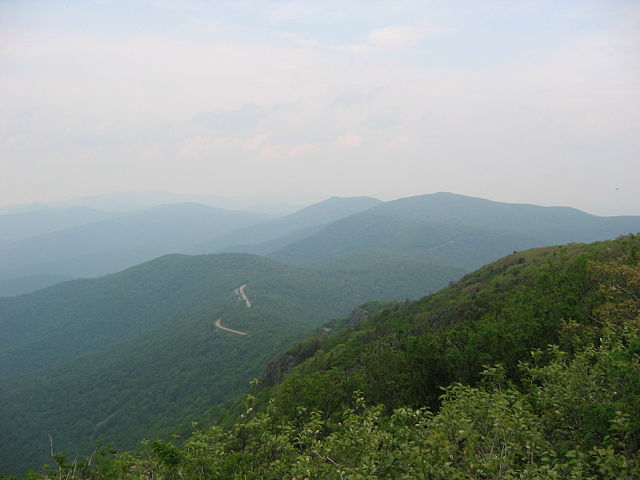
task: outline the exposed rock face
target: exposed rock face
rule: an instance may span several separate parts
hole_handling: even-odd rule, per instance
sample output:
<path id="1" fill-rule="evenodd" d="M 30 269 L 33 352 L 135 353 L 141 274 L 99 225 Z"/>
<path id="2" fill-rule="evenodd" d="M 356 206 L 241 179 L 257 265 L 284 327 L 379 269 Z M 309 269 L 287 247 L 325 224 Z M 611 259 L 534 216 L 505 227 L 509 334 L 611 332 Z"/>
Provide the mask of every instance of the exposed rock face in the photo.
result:
<path id="1" fill-rule="evenodd" d="M 297 363 L 295 358 L 291 355 L 286 354 L 271 362 L 266 366 L 262 376 L 262 381 L 265 386 L 272 386 L 281 382 L 283 378 Z"/>
<path id="2" fill-rule="evenodd" d="M 354 309 L 349 318 L 349 324 L 352 328 L 357 329 L 359 328 L 361 322 L 371 316 L 369 312 L 359 307 Z"/>

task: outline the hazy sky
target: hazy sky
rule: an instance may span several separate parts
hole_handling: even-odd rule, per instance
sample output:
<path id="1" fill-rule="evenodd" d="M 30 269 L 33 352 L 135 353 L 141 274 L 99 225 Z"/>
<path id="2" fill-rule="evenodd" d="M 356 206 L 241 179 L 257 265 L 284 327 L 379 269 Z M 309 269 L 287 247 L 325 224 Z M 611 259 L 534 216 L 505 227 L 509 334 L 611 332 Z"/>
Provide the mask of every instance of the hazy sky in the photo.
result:
<path id="1" fill-rule="evenodd" d="M 96 193 L 155 190 L 218 195 L 268 194 L 317 198 L 329 195 L 370 195 L 385 199 L 447 190 L 502 201 L 574 206 L 596 214 L 640 214 L 640 1 L 611 0 L 486 0 L 324 0 L 306 1 L 232 0 L 60 1 L 0 0 L 0 205 L 61 200 Z"/>

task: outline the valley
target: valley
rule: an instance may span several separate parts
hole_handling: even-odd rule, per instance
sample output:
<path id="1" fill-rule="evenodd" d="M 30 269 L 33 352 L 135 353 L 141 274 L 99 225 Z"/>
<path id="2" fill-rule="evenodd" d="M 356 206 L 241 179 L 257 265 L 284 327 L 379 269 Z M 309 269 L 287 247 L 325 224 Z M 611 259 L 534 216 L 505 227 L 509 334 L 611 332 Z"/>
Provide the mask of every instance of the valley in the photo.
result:
<path id="1" fill-rule="evenodd" d="M 19 473 L 47 462 L 50 456 L 46 446 L 51 434 L 57 450 L 87 455 L 96 441 L 106 439 L 119 449 L 135 449 L 143 438 L 190 433 L 192 421 L 207 424 L 230 420 L 238 409 L 236 398 L 247 389 L 252 378 L 260 378 L 269 363 L 292 348 L 300 350 L 283 358 L 275 376 L 286 380 L 272 390 L 256 391 L 259 401 L 272 396 L 279 411 L 286 416 L 309 398 L 308 408 L 330 409 L 347 401 L 354 389 L 364 392 L 370 401 L 385 403 L 390 409 L 406 405 L 414 397 L 435 407 L 437 387 L 459 378 L 473 383 L 477 376 L 448 375 L 429 380 L 428 372 L 421 372 L 428 384 L 414 381 L 418 366 L 409 363 L 393 373 L 387 373 L 398 361 L 339 348 L 351 328 L 356 328 L 356 336 L 378 336 L 365 327 L 384 305 L 416 305 L 419 298 L 443 298 L 439 290 L 486 263 L 517 251 L 571 238 L 577 243 L 640 230 L 640 217 L 600 218 L 569 209 L 502 204 L 450 194 L 436 194 L 390 202 L 356 199 L 331 199 L 276 220 L 269 219 L 222 236 L 217 246 L 239 239 L 244 233 L 263 231 L 223 250 L 239 250 L 234 253 L 168 254 L 96 279 L 76 279 L 18 296 L 0 298 L 0 421 L 8 426 L 0 442 L 0 470 Z M 372 371 L 350 366 L 355 376 L 339 372 L 357 358 L 365 358 Z M 358 320 L 340 320 L 365 302 L 379 301 L 361 309 L 366 315 Z M 311 374 L 303 361 L 310 356 L 325 364 L 320 372 Z M 275 248 L 265 256 L 244 252 L 264 249 L 265 244 Z M 375 326 L 374 333 L 397 327 L 383 323 Z M 184 230 L 182 244 L 193 241 Z M 290 347 L 305 338 L 308 346 Z M 501 345 L 499 351 L 510 351 L 517 347 Z M 407 328 L 421 330 L 426 327 L 418 323 Z M 533 348 L 539 344 L 528 344 L 517 351 Z M 454 320 L 438 319 L 443 326 Z"/>

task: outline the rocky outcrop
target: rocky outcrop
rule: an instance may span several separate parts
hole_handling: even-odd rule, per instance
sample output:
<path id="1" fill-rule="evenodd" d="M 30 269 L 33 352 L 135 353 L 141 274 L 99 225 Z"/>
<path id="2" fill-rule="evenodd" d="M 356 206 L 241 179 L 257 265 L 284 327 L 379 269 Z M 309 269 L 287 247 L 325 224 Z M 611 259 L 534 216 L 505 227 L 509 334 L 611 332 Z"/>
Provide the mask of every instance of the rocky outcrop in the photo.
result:
<path id="1" fill-rule="evenodd" d="M 369 312 L 359 307 L 353 310 L 353 311 L 348 319 L 348 324 L 351 328 L 358 329 L 362 321 L 365 320 L 371 316 Z"/>
<path id="2" fill-rule="evenodd" d="M 262 383 L 266 386 L 271 386 L 279 384 L 283 378 L 297 363 L 295 357 L 288 354 L 282 356 L 271 362 L 266 366 L 262 376 Z"/>

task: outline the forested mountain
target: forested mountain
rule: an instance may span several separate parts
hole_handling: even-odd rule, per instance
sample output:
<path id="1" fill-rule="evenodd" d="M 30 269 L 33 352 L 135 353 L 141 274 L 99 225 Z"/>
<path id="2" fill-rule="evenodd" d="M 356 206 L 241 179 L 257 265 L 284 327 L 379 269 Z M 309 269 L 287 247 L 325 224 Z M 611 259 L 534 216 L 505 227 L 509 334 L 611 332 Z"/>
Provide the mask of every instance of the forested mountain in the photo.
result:
<path id="1" fill-rule="evenodd" d="M 57 456 L 57 474 L 71 478 L 173 478 L 196 479 L 241 478 L 270 479 L 293 478 L 465 478 L 579 478 L 634 479 L 640 473 L 640 237 L 626 236 L 614 241 L 543 248 L 513 254 L 469 274 L 440 292 L 409 303 L 367 304 L 346 319 L 333 321 L 271 363 L 242 408 L 243 415 L 228 419 L 228 426 L 204 428 L 185 440 L 157 440 L 144 444 L 141 452 L 119 454 L 106 450 L 93 456 L 90 463 L 80 460 L 72 464 Z"/>
<path id="2" fill-rule="evenodd" d="M 635 267 L 639 255 L 637 236 L 590 246 L 574 245 L 518 253 L 521 249 L 559 242 L 561 238 L 590 239 L 640 231 L 640 217 L 596 217 L 571 209 L 504 204 L 450 194 L 436 194 L 382 203 L 372 198 L 330 199 L 278 220 L 265 220 L 262 216 L 195 205 L 162 206 L 141 213 L 35 237 L 15 244 L 33 247 L 23 251 L 17 248 L 1 260 L 10 266 L 21 258 L 35 268 L 58 265 L 66 272 L 77 274 L 83 268 L 104 268 L 193 246 L 193 238 L 230 240 L 244 238 L 248 249 L 276 249 L 269 258 L 250 254 L 168 255 L 102 278 L 70 281 L 19 297 L 0 299 L 0 422 L 9 425 L 2 437 L 0 471 L 23 471 L 47 460 L 49 432 L 61 451 L 87 453 L 95 439 L 113 440 L 119 448 L 133 448 L 143 438 L 188 431 L 191 420 L 233 419 L 221 406 L 245 388 L 249 379 L 289 345 L 328 320 L 344 315 L 364 301 L 397 300 L 397 306 L 375 315 L 387 303 L 369 304 L 352 319 L 326 324 L 320 334 L 295 347 L 269 368 L 264 385 L 272 384 L 299 363 L 281 385 L 255 392 L 260 403 L 272 397 L 272 413 L 289 422 L 298 407 L 323 409 L 330 420 L 351 401 L 354 389 L 364 393 L 368 401 L 384 404 L 386 413 L 406 406 L 440 408 L 439 388 L 457 380 L 476 386 L 483 365 L 501 361 L 510 380 L 520 382 L 516 365 L 533 349 L 567 341 L 559 325 L 573 319 L 580 323 L 596 317 L 601 282 L 588 262 L 608 262 Z M 407 301 L 435 292 L 478 266 L 510 253 L 506 258 L 465 277 L 450 288 L 413 303 Z"/>
<path id="3" fill-rule="evenodd" d="M 334 333 L 323 332 L 290 349 L 276 364 L 290 365 L 301 362 L 285 380 L 267 395 L 283 413 L 289 415 L 300 405 L 335 412 L 348 403 L 354 390 L 361 391 L 372 404 L 383 403 L 389 408 L 424 405 L 437 408 L 440 397 L 439 387 L 453 382 L 478 383 L 483 365 L 502 364 L 509 379 L 518 381 L 518 363 L 527 359 L 529 351 L 554 344 L 571 353 L 575 342 L 594 339 L 605 313 L 602 304 L 610 298 L 605 289 L 621 303 L 615 309 L 634 308 L 617 321 L 633 320 L 638 323 L 639 301 L 640 236 L 634 235 L 612 241 L 541 248 L 513 253 L 461 278 L 450 286 L 407 305 L 399 304 L 376 316 L 360 315 L 357 320 L 349 319 L 335 323 L 339 330 Z M 267 375 L 264 384 L 272 384 Z"/>
<path id="4" fill-rule="evenodd" d="M 239 229 L 231 233 L 194 246 L 189 253 L 214 253 L 218 251 L 265 254 L 294 241 L 307 236 L 321 227 L 334 221 L 368 209 L 381 203 L 381 201 L 370 197 L 332 197 L 326 200 L 311 205 L 293 213 L 276 219 L 246 228 Z"/>
<path id="5" fill-rule="evenodd" d="M 514 250 L 536 246 L 536 241 L 530 237 L 511 232 L 506 232 L 482 226 L 457 225 L 438 223 L 430 223 L 415 219 L 383 215 L 368 211 L 335 222 L 318 232 L 278 250 L 269 256 L 279 260 L 298 265 L 312 265 L 341 264 L 354 255 L 362 256 L 367 252 L 371 252 L 370 258 L 377 258 L 381 251 L 390 256 L 402 256 L 413 259 L 461 269 L 468 271 Z"/>
<path id="6" fill-rule="evenodd" d="M 640 216 L 630 216 L 598 217 L 570 207 L 545 207 L 534 205 L 505 203 L 445 192 L 403 198 L 380 205 L 372 212 L 439 223 L 483 226 L 530 236 L 546 244 L 560 244 L 579 241 L 590 242 L 609 239 L 621 234 L 638 231 L 640 227 Z"/>
<path id="7" fill-rule="evenodd" d="M 365 299 L 418 297 L 420 292 L 435 291 L 461 273 L 450 269 L 391 271 L 381 267 L 363 273 L 353 270 L 350 274 L 294 267 L 263 257 L 244 254 L 197 255 L 169 255 L 100 279 L 70 281 L 19 297 L 0 299 L 0 391 L 1 423 L 8 425 L 0 447 L 3 469 L 33 467 L 46 460 L 47 433 L 54 435 L 58 447 L 86 452 L 95 440 L 106 437 L 122 447 L 132 448 L 145 436 L 154 436 L 180 429 L 189 429 L 190 421 L 211 418 L 221 404 L 247 387 L 249 379 L 258 375 L 267 362 L 310 329 L 328 319 L 343 315 Z M 233 291 L 244 284 L 251 309 Z M 218 319 L 221 326 L 238 332 L 230 332 L 215 326 Z"/>
<path id="8" fill-rule="evenodd" d="M 0 254 L 0 279 L 6 279 L 45 274 L 66 275 L 76 277 L 97 276 L 111 273 L 164 254 L 179 252 L 197 242 L 266 220 L 268 216 L 246 212 L 231 211 L 195 204 L 178 204 L 161 206 L 118 218 L 98 222 L 28 238 L 4 247 Z"/>
<path id="9" fill-rule="evenodd" d="M 219 261 L 214 264 L 206 258 L 170 255 L 131 268 L 117 274 L 95 279 L 66 282 L 24 296 L 0 299 L 0 316 L 3 320 L 0 329 L 2 377 L 36 371 L 112 345 L 142 333 L 150 328 L 164 323 L 206 302 L 210 302 L 226 296 L 234 288 L 246 281 L 251 268 L 244 266 L 240 258 L 230 256 L 226 262 Z"/>
<path id="10" fill-rule="evenodd" d="M 503 203 L 448 193 L 438 193 L 385 202 L 366 211 L 332 223 L 321 230 L 270 253 L 273 258 L 299 265 L 322 265 L 328 262 L 335 264 L 355 253 L 361 256 L 363 251 L 372 250 L 372 259 L 381 251 L 391 255 L 403 255 L 410 258 L 469 271 L 512 251 L 553 244 L 602 240 L 640 231 L 640 217 L 596 217 L 574 209 Z"/>

